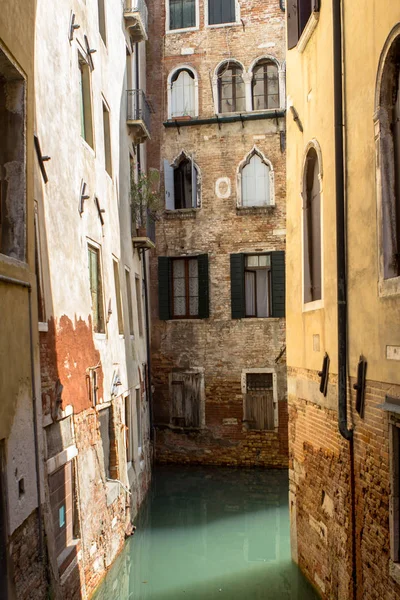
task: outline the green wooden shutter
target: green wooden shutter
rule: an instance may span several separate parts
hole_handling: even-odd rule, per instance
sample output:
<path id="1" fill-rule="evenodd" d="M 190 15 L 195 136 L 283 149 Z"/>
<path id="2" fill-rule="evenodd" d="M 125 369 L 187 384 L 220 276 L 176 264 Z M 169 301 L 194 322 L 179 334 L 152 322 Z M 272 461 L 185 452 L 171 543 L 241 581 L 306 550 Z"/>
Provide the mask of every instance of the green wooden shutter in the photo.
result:
<path id="1" fill-rule="evenodd" d="M 244 254 L 231 254 L 230 257 L 231 283 L 231 307 L 232 319 L 245 318 L 245 297 L 244 274 Z"/>
<path id="2" fill-rule="evenodd" d="M 277 251 L 271 253 L 271 269 L 272 291 L 272 317 L 285 317 L 285 251 Z"/>
<path id="3" fill-rule="evenodd" d="M 159 320 L 166 320 L 170 319 L 170 291 L 171 269 L 171 260 L 167 257 L 158 257 L 158 287 L 159 309 Z"/>
<path id="4" fill-rule="evenodd" d="M 199 295 L 199 303 L 198 314 L 199 318 L 209 318 L 209 277 L 208 254 L 198 255 L 198 273 Z"/>

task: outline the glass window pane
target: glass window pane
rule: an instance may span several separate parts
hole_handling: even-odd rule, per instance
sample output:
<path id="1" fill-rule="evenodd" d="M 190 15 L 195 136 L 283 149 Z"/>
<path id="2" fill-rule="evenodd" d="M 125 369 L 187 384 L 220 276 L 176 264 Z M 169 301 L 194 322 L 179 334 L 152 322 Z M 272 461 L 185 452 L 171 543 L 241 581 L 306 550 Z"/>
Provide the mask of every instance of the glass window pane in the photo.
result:
<path id="1" fill-rule="evenodd" d="M 245 311 L 246 316 L 256 316 L 256 273 L 247 271 L 245 273 Z"/>
<path id="2" fill-rule="evenodd" d="M 257 267 L 259 264 L 258 259 L 260 258 L 256 255 L 251 255 L 246 257 L 246 265 L 249 267 Z"/>
<path id="3" fill-rule="evenodd" d="M 185 276 L 185 261 L 183 260 L 174 260 L 173 263 L 173 273 L 174 279 L 177 278 L 181 278 Z"/>
<path id="4" fill-rule="evenodd" d="M 256 276 L 257 303 L 257 317 L 269 317 L 269 310 L 268 277 L 268 273 L 267 269 L 262 269 L 257 271 Z"/>
<path id="5" fill-rule="evenodd" d="M 185 282 L 185 278 L 174 278 L 173 286 L 174 296 L 176 297 L 181 296 L 179 297 L 184 297 L 186 292 Z"/>
<path id="6" fill-rule="evenodd" d="M 190 316 L 197 316 L 198 314 L 198 297 L 191 297 L 189 302 L 190 308 Z"/>
<path id="7" fill-rule="evenodd" d="M 186 314 L 186 302 L 185 297 L 174 297 L 174 316 L 185 316 Z"/>
<path id="8" fill-rule="evenodd" d="M 198 275 L 198 260 L 196 259 L 192 259 L 190 260 L 189 261 L 189 277 L 197 277 Z"/>
<path id="9" fill-rule="evenodd" d="M 266 267 L 270 265 L 270 256 L 268 255 L 260 255 L 259 258 L 259 266 L 262 267 Z"/>

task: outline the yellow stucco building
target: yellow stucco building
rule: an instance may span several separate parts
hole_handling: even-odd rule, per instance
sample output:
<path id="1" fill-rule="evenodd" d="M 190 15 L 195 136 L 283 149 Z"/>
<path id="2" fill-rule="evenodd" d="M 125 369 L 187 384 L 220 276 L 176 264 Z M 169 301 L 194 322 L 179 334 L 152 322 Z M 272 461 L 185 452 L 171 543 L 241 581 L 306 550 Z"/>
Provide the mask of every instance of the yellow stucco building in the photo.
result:
<path id="1" fill-rule="evenodd" d="M 289 411 L 291 528 L 293 556 L 324 598 L 400 598 L 399 498 L 400 320 L 400 3 L 386 0 L 346 1 L 291 0 L 287 2 L 287 82 L 288 104 L 287 131 L 287 344 Z"/>

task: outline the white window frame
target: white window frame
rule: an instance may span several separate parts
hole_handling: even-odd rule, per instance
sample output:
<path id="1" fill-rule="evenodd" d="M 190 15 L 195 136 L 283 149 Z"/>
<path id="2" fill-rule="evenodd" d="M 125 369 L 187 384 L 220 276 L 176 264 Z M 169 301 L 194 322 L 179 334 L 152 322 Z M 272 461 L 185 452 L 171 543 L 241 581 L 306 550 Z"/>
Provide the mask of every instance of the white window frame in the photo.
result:
<path id="1" fill-rule="evenodd" d="M 285 83 L 286 71 L 286 65 L 285 61 L 281 63 L 279 61 L 276 57 L 265 53 L 264 55 L 257 57 L 251 64 L 248 71 L 250 77 L 246 77 L 245 83 L 246 87 L 246 107 L 249 112 L 259 112 L 263 113 L 268 112 L 274 112 L 277 110 L 284 110 L 286 107 L 286 87 Z M 267 60 L 276 65 L 278 70 L 278 80 L 279 102 L 279 108 L 275 108 L 255 110 L 253 108 L 252 88 L 253 74 L 254 69 L 261 60 Z"/>
<path id="2" fill-rule="evenodd" d="M 170 0 L 165 0 L 166 12 L 165 30 L 166 34 L 176 34 L 193 31 L 199 30 L 200 16 L 199 4 L 199 0 L 195 0 L 195 4 L 196 24 L 194 27 L 183 28 L 177 29 L 170 29 L 169 25 L 170 23 Z"/>
<path id="3" fill-rule="evenodd" d="M 279 427 L 279 412 L 278 397 L 277 374 L 276 369 L 272 367 L 267 367 L 263 368 L 251 368 L 242 370 L 241 375 L 241 388 L 243 400 L 243 415 L 245 415 L 246 404 L 247 384 L 247 374 L 268 373 L 272 374 L 273 386 L 273 393 L 274 415 L 274 431 L 276 431 Z M 264 431 L 273 431 L 273 430 L 261 430 Z"/>
<path id="4" fill-rule="evenodd" d="M 229 63 L 233 63 L 242 69 L 242 77 L 244 82 L 245 88 L 245 112 L 251 112 L 251 102 L 249 105 L 249 88 L 250 90 L 250 102 L 251 100 L 251 87 L 249 87 L 249 81 L 251 83 L 250 75 L 245 69 L 243 64 L 238 60 L 234 58 L 225 59 L 218 64 L 215 69 L 212 80 L 212 89 L 214 105 L 214 111 L 216 115 L 220 115 L 222 116 L 228 114 L 230 115 L 235 114 L 239 114 L 244 111 L 238 111 L 230 113 L 219 113 L 219 97 L 218 74 L 221 68 Z"/>
<path id="5" fill-rule="evenodd" d="M 387 119 L 386 109 L 380 102 L 383 80 L 387 65 L 388 55 L 395 41 L 400 35 L 400 24 L 397 24 L 390 33 L 384 45 L 379 61 L 375 94 L 375 110 L 373 118 L 375 133 L 375 149 L 376 159 L 375 163 L 376 173 L 377 209 L 378 271 L 378 293 L 379 297 L 400 296 L 400 276 L 385 279 L 385 254 L 383 250 L 384 243 L 383 220 L 383 203 L 394 202 L 394 198 L 390 197 L 390 192 L 388 188 L 387 181 L 383 179 L 381 167 L 383 159 L 382 154 L 382 139 L 388 135 L 386 123 Z"/>
<path id="6" fill-rule="evenodd" d="M 165 209 L 171 213 L 179 211 L 192 211 L 201 208 L 201 172 L 197 163 L 194 159 L 193 155 L 188 154 L 183 148 L 180 153 L 175 157 L 171 163 L 164 158 L 164 186 L 165 184 L 165 174 L 167 169 L 174 169 L 178 166 L 181 161 L 186 159 L 191 161 L 193 166 L 193 170 L 195 170 L 197 174 L 196 189 L 196 205 L 188 208 L 180 208 L 180 209 L 168 207 L 168 204 L 175 203 L 175 198 L 173 194 L 173 200 L 167 203 L 167 194 L 168 190 L 165 188 Z"/>
<path id="7" fill-rule="evenodd" d="M 191 66 L 187 64 L 182 64 L 173 69 L 168 75 L 167 86 L 168 115 L 168 119 L 179 119 L 182 115 L 174 117 L 172 115 L 172 80 L 175 74 L 179 71 L 185 70 L 189 71 L 193 74 L 194 78 L 194 118 L 199 117 L 199 80 L 197 71 Z"/>
<path id="8" fill-rule="evenodd" d="M 275 188 L 274 184 L 275 176 L 273 166 L 271 162 L 255 144 L 252 149 L 240 163 L 237 169 L 237 209 L 249 209 L 253 208 L 255 209 L 266 208 L 275 206 Z M 242 171 L 248 164 L 254 154 L 257 154 L 269 169 L 270 189 L 269 187 L 270 195 L 270 203 L 262 206 L 243 206 L 242 199 Z"/>
<path id="9" fill-rule="evenodd" d="M 92 317 L 92 329 L 95 339 L 106 339 L 107 335 L 108 323 L 108 319 L 106 313 L 105 281 L 104 274 L 103 255 L 102 246 L 97 242 L 91 238 L 86 237 L 86 261 L 88 272 L 88 278 L 89 276 L 88 246 L 91 246 L 99 252 L 99 259 L 100 269 L 102 288 L 102 294 L 104 317 L 104 332 L 95 332 L 93 326 L 93 317 L 91 300 L 90 285 L 90 279 L 88 289 L 89 295 L 89 313 Z"/>
<path id="10" fill-rule="evenodd" d="M 324 221 L 323 217 L 324 213 L 323 190 L 323 171 L 322 152 L 318 141 L 314 137 L 307 145 L 304 152 L 302 169 L 300 193 L 301 225 L 301 262 L 302 284 L 302 312 L 304 313 L 324 308 L 324 226 L 323 228 Z M 315 150 L 318 158 L 319 172 L 318 177 L 320 188 L 320 218 L 321 240 L 321 299 L 305 303 L 304 300 L 305 278 L 304 259 L 304 216 L 303 205 L 305 200 L 304 195 L 304 178 L 308 153 L 311 148 Z"/>
<path id="11" fill-rule="evenodd" d="M 238 0 L 235 0 L 235 22 L 216 24 L 209 24 L 208 21 L 209 13 L 208 8 L 208 4 L 209 0 L 204 0 L 204 13 L 205 27 L 213 29 L 214 28 L 226 27 L 230 27 L 240 25 L 242 25 L 241 20 L 241 15 L 240 4 Z"/>

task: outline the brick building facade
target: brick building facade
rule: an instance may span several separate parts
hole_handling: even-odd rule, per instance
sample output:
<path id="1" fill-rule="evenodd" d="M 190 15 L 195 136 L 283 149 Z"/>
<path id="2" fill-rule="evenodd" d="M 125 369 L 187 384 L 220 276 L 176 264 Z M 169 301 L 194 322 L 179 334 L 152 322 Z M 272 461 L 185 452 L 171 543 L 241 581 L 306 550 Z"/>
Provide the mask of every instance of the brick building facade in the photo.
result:
<path id="1" fill-rule="evenodd" d="M 156 456 L 159 462 L 279 466 L 287 466 L 287 423 L 284 302 L 285 202 L 285 47 L 284 16 L 278 1 L 258 2 L 187 2 L 185 12 L 174 2 L 160 2 L 149 1 L 151 45 L 148 50 L 148 90 L 154 108 L 152 137 L 148 153 L 149 166 L 161 171 L 166 206 L 157 225 L 157 245 L 151 268 L 152 301 L 152 358 L 155 423 L 157 427 Z"/>

